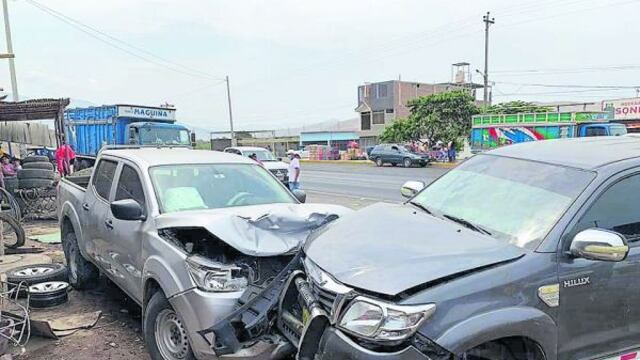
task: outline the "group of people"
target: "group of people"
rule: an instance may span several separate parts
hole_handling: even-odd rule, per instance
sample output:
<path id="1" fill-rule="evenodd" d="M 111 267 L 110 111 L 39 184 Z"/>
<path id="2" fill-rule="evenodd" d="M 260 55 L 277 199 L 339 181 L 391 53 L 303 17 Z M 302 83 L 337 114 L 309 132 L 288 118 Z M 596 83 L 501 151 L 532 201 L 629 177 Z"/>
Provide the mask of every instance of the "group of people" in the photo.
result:
<path id="1" fill-rule="evenodd" d="M 430 144 L 427 140 L 421 144 L 415 141 L 413 141 L 406 146 L 410 151 L 416 153 L 420 153 L 431 154 L 435 152 L 437 155 L 432 157 L 438 160 L 442 159 L 443 161 L 446 160 L 449 162 L 455 162 L 457 154 L 455 141 L 450 141 L 446 144 L 442 141 L 438 141 L 434 144 Z"/>
<path id="2" fill-rule="evenodd" d="M 0 173 L 0 186 L 5 189 L 5 185 L 4 178 L 7 177 L 13 177 L 17 175 L 18 170 L 22 170 L 22 167 L 19 158 L 11 157 L 5 154 L 1 157 L 2 170 Z"/>

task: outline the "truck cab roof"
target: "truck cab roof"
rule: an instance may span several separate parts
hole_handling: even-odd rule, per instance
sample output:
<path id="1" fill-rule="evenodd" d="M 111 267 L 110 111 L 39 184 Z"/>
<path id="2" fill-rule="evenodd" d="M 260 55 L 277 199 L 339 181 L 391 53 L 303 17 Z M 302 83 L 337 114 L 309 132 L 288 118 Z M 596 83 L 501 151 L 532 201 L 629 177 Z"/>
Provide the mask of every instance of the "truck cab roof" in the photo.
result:
<path id="1" fill-rule="evenodd" d="M 251 159 L 240 157 L 236 155 L 221 152 L 205 150 L 195 150 L 183 148 L 169 147 L 145 147 L 134 149 L 129 148 L 123 149 L 113 149 L 105 150 L 100 153 L 101 156 L 111 156 L 130 160 L 142 167 L 148 167 L 165 165 L 188 164 L 234 163 L 243 164 L 256 164 Z"/>
<path id="2" fill-rule="evenodd" d="M 525 142 L 502 147 L 489 151 L 483 154 L 501 156 L 536 161 L 587 170 L 595 170 L 621 161 L 640 158 L 640 136 L 634 135 L 610 136 L 575 138 L 539 141 Z"/>

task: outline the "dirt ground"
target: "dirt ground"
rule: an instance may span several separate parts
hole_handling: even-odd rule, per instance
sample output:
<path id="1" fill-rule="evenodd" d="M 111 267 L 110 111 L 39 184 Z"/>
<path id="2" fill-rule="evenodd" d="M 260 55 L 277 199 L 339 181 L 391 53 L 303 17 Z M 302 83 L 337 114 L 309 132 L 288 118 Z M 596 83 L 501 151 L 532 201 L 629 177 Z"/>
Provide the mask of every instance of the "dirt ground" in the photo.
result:
<path id="1" fill-rule="evenodd" d="M 111 359 L 138 359 L 145 360 L 149 358 L 142 339 L 140 308 L 112 283 L 105 278 L 101 278 L 97 287 L 93 290 L 80 292 L 72 290 L 69 294 L 69 302 L 46 310 L 31 309 L 31 316 L 36 317 L 42 316 L 44 311 L 48 317 L 59 315 L 60 317 L 96 311 L 100 310 L 102 313 L 96 325 L 90 329 L 82 330 L 56 340 L 33 336 L 26 345 L 24 353 L 15 358 L 32 360 Z M 47 233 L 57 228 L 57 223 L 53 221 L 32 221 L 23 224 L 28 238 L 30 235 Z M 26 241 L 25 247 L 38 247 L 45 248 L 45 254 L 49 255 L 54 262 L 64 262 L 64 256 L 60 244 L 45 244 L 30 240 Z"/>

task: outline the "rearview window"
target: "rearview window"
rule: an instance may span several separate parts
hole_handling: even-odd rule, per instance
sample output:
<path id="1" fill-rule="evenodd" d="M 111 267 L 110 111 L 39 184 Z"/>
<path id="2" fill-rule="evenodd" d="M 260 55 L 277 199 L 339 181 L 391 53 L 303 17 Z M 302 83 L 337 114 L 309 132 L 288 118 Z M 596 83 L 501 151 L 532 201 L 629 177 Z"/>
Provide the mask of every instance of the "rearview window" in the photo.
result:
<path id="1" fill-rule="evenodd" d="M 116 169 L 117 165 L 117 162 L 103 159 L 99 163 L 95 171 L 93 179 L 93 185 L 97 194 L 105 200 L 109 200 L 109 195 Z"/>

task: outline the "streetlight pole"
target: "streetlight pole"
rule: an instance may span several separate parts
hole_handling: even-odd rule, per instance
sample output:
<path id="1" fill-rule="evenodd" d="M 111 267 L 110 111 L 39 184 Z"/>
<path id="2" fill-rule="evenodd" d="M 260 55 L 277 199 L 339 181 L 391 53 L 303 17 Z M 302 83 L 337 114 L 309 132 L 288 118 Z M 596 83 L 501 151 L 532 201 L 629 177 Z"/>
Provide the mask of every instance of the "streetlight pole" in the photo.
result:
<path id="1" fill-rule="evenodd" d="M 230 91 L 229 77 L 228 74 L 225 78 L 227 90 L 228 105 L 229 117 L 230 131 L 232 146 L 236 146 L 237 144 L 233 124 L 232 105 Z"/>
<path id="2" fill-rule="evenodd" d="M 489 41 L 489 26 L 495 23 L 495 19 L 490 17 L 490 12 L 487 12 L 485 16 L 483 16 L 483 21 L 485 24 L 485 56 L 484 71 L 483 75 L 484 79 L 484 84 L 483 101 L 485 106 L 489 104 L 488 91 L 488 63 Z"/>
<path id="3" fill-rule="evenodd" d="M 19 99 L 15 67 L 14 58 L 10 27 L 9 14 L 7 0 L 2 0 L 3 6 L 4 23 L 7 48 L 7 53 L 3 58 L 8 58 L 9 64 L 10 73 L 12 90 L 12 97 L 14 101 L 18 101 Z"/>

